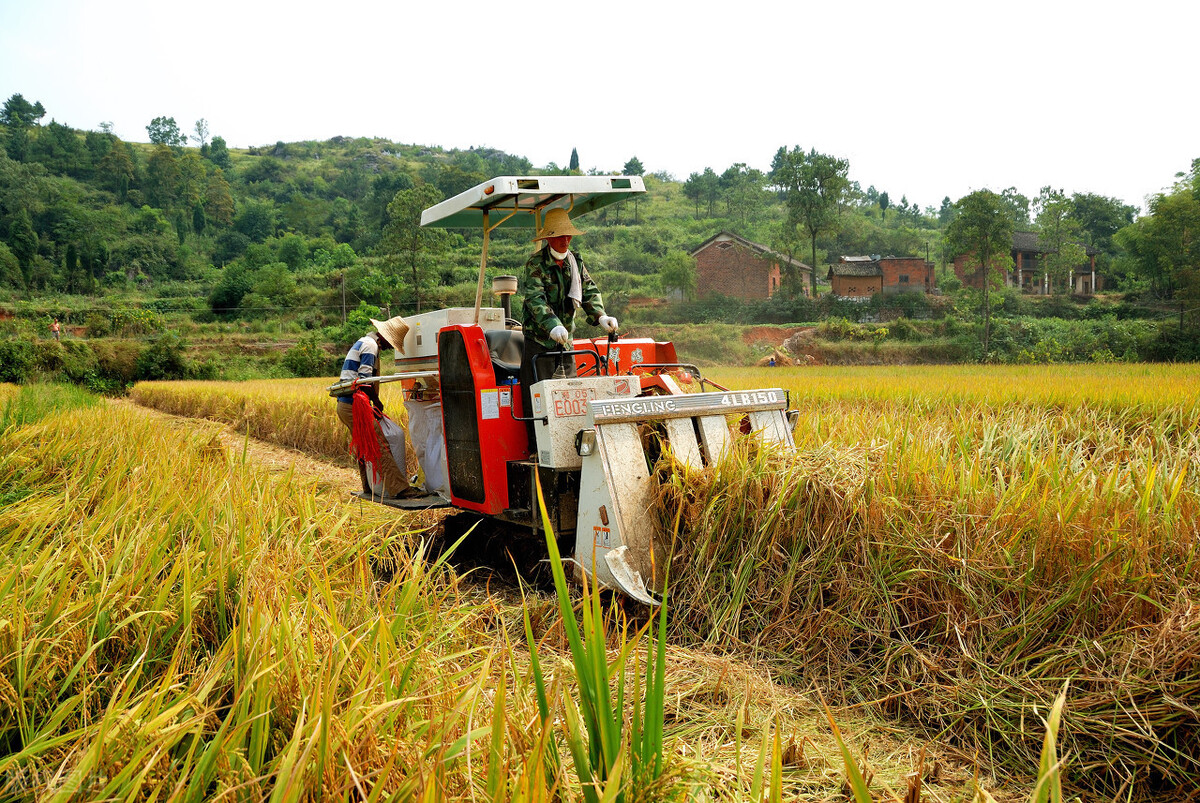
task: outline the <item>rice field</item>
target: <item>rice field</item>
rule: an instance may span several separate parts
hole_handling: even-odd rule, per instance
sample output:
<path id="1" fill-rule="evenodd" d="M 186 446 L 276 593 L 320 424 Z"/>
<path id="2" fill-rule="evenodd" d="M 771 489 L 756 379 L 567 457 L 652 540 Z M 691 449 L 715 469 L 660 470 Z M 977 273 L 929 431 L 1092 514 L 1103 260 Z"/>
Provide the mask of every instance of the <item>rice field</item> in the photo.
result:
<path id="1" fill-rule="evenodd" d="M 698 476 L 668 471 L 658 512 L 666 534 L 677 533 L 673 561 L 689 568 L 675 573 L 673 639 L 766 660 L 794 684 L 815 683 L 847 702 L 859 701 L 914 722 L 1016 771 L 1040 750 L 1040 719 L 1063 688 L 1068 688 L 1061 735 L 1077 784 L 1101 791 L 1197 790 L 1200 772 L 1200 570 L 1200 370 L 1195 366 L 1058 366 L 1051 368 L 764 369 L 711 371 L 710 378 L 733 387 L 784 387 L 801 412 L 794 458 L 742 449 L 731 460 Z"/>
<path id="2" fill-rule="evenodd" d="M 333 382 L 328 379 L 295 379 L 291 380 L 260 380 L 236 383 L 207 381 L 161 382 L 141 382 L 135 385 L 131 393 L 132 400 L 141 405 L 176 415 L 209 419 L 227 424 L 236 431 L 281 446 L 298 449 L 349 464 L 349 433 L 334 415 L 333 406 L 336 402 L 323 391 Z M 380 386 L 380 395 L 388 415 L 401 422 L 405 420 L 402 393 L 395 383 Z"/>
<path id="3" fill-rule="evenodd" d="M 977 794 L 972 769 L 933 753 L 917 756 L 895 732 L 856 711 L 834 709 L 846 735 L 840 744 L 816 700 L 777 684 L 752 664 L 674 645 L 663 652 L 660 772 L 653 779 L 632 770 L 623 750 L 602 783 L 567 758 L 577 730 L 585 683 L 571 656 L 555 599 L 494 594 L 454 573 L 431 550 L 429 533 L 415 530 L 388 508 L 338 498 L 317 480 L 265 471 L 221 443 L 212 424 L 145 416 L 130 406 L 67 398 L 60 387 L 34 386 L 20 392 L 27 415 L 0 434 L 0 750 L 0 799 L 168 800 L 816 800 L 837 796 L 847 778 L 843 746 L 870 775 L 875 793 L 890 799 L 924 777 L 927 800 L 963 799 Z M 602 668 L 628 660 L 629 697 L 612 703 L 618 735 L 645 698 L 635 679 L 649 656 L 638 640 L 623 636 L 616 611 L 599 653 Z"/>
<path id="4" fill-rule="evenodd" d="M 1059 738 L 1066 784 L 1088 795 L 1137 799 L 1193 794 L 1200 788 L 1200 582 L 1196 562 L 1200 528 L 1200 368 L 1195 366 L 1083 366 L 709 369 L 708 377 L 731 387 L 784 387 L 800 412 L 796 455 L 769 454 L 744 444 L 724 464 L 691 474 L 662 463 L 663 492 L 654 512 L 673 550 L 667 681 L 667 737 L 679 766 L 677 792 L 724 799 L 829 799 L 846 778 L 829 730 L 812 697 L 788 696 L 819 688 L 839 719 L 884 716 L 889 727 L 908 728 L 1004 777 L 994 795 L 1031 783 L 1055 700 L 1065 693 Z M 49 519 L 55 504 L 0 515 L 0 540 L 35 564 L 16 570 L 24 583 L 49 572 L 39 589 L 99 576 L 128 596 L 92 606 L 41 590 L 35 658 L 75 632 L 74 652 L 55 673 L 32 709 L 57 722 L 19 761 L 58 783 L 125 716 L 92 699 L 92 689 L 137 697 L 153 686 L 165 708 L 169 688 L 199 701 L 205 677 L 220 698 L 169 753 L 178 788 L 192 789 L 204 756 L 206 791 L 308 797 L 385 789 L 457 799 L 485 799 L 502 773 L 508 798 L 585 794 L 565 759 L 547 776 L 549 745 L 515 605 L 488 597 L 444 567 L 420 560 L 424 537 L 393 516 L 275 487 L 242 465 L 236 473 L 203 442 L 189 446 L 214 463 L 208 475 L 190 464 L 181 472 L 128 443 L 117 465 L 190 478 L 177 500 L 131 510 L 138 488 L 98 506 L 99 464 L 92 464 L 84 434 L 25 427 L 5 438 L 67 439 L 60 461 L 36 469 L 68 513 Z M 264 440 L 344 461 L 347 438 L 319 379 L 246 383 L 141 383 L 132 392 L 138 403 L 177 414 L 209 418 Z M 874 793 L 881 799 L 904 795 L 917 759 L 902 746 L 871 751 Z M 536 637 L 557 643 L 558 706 L 574 687 L 553 603 L 535 599 L 528 605 Z M 396 639 L 372 662 L 365 653 L 395 627 L 396 610 L 413 611 L 433 654 L 419 660 Z M 143 638 L 188 618 L 187 645 L 168 639 L 125 682 Z M 924 800 L 985 798 L 961 779 L 923 788 Z M 248 735 L 265 710 L 230 707 L 256 698 L 248 680 L 272 688 L 254 752 Z M 13 461 L 32 460 L 22 443 L 4 443 L 0 493 L 11 483 Z M 138 422 L 98 414 L 93 434 L 110 441 Z M 199 669 L 215 655 L 242 672 L 214 680 Z M 388 685 L 411 664 L 415 693 L 404 697 Z M 379 719 L 396 709 L 410 731 L 351 710 L 363 701 Z M 90 465 L 68 493 L 60 491 L 65 466 Z M 97 627 L 101 610 L 124 624 L 120 640 Z M 93 510 L 138 517 L 85 526 Z M 433 754 L 438 771 L 416 777 L 409 770 Z M 179 591 L 184 564 L 203 593 Z M 127 645 L 118 662 L 96 664 L 116 643 Z M 402 414 L 399 394 L 384 386 L 389 413 Z M 127 586 L 116 582 L 117 566 L 135 573 Z M 510 711 L 499 730 L 489 724 L 501 708 Z M 78 698 L 68 715 L 54 706 Z M 200 552 L 194 532 L 209 534 Z M 778 762 L 770 744 L 781 733 Z M 51 568 L 69 557 L 69 572 Z"/>

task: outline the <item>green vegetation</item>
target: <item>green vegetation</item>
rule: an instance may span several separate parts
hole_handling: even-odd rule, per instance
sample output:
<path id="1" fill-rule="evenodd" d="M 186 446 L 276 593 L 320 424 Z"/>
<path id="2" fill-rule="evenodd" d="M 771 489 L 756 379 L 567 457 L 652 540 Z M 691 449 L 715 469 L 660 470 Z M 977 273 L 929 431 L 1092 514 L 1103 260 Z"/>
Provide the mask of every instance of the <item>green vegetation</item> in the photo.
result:
<path id="1" fill-rule="evenodd" d="M 473 231 L 429 232 L 415 226 L 420 208 L 499 174 L 563 173 L 553 164 L 539 169 L 522 157 L 487 148 L 452 150 L 346 137 L 234 150 L 201 119 L 189 138 L 171 117 L 159 116 L 146 126 L 150 144 L 122 141 L 109 130 L 79 131 L 45 118 L 48 110 L 17 94 L 0 110 L 0 340 L 33 342 L 47 337 L 51 320 L 62 321 L 66 339 L 138 341 L 134 372 L 63 370 L 62 378 L 113 391 L 135 378 L 289 376 L 328 372 L 349 341 L 365 331 L 367 317 L 473 303 L 481 234 Z M 647 195 L 594 213 L 578 222 L 588 235 L 576 241 L 613 314 L 628 326 L 714 321 L 736 324 L 799 323 L 842 317 L 857 321 L 956 318 L 983 347 L 955 348 L 946 358 L 1008 360 L 1016 357 L 991 343 L 991 323 L 1022 314 L 965 288 L 949 268 L 950 258 L 972 245 L 958 234 L 970 219 L 969 197 L 935 207 L 849 180 L 846 159 L 795 146 L 779 148 L 767 174 L 739 162 L 722 171 L 706 168 L 681 182 L 666 174 L 646 174 Z M 1135 209 L 1117 199 L 1045 190 L 1034 202 L 1011 187 L 993 195 L 990 218 L 1018 229 L 1038 228 L 1045 247 L 1058 250 L 1060 274 L 1078 240 L 1099 251 L 1097 267 L 1126 294 L 1119 317 L 1153 320 L 1156 332 L 1134 352 L 1112 352 L 1117 359 L 1191 359 L 1200 355 L 1196 307 L 1200 295 L 1195 238 L 1188 235 L 1200 217 L 1196 167 L 1151 204 L 1151 214 L 1134 222 Z M 801 275 L 786 267 L 783 286 L 770 302 L 746 303 L 719 297 L 695 299 L 694 247 L 724 229 L 815 265 L 819 292 L 826 262 L 846 254 L 927 255 L 939 264 L 942 298 L 887 297 L 859 306 L 828 296 L 806 299 Z M 520 273 L 531 248 L 529 231 L 496 232 L 488 257 L 492 273 Z M 1063 296 L 1019 302 L 1067 319 L 1087 317 L 1095 303 Z M 52 369 L 25 351 L 2 365 L 17 382 Z M 142 353 L 169 331 L 182 340 L 181 358 L 171 358 L 172 341 L 143 359 Z M 635 156 L 604 171 L 641 173 L 645 168 Z M 1105 350 L 1098 344 L 1062 354 L 1066 360 Z M 132 345 L 94 347 L 98 364 L 104 351 L 133 349 Z M 1053 356 L 1059 349 L 1033 347 L 1029 352 Z"/>

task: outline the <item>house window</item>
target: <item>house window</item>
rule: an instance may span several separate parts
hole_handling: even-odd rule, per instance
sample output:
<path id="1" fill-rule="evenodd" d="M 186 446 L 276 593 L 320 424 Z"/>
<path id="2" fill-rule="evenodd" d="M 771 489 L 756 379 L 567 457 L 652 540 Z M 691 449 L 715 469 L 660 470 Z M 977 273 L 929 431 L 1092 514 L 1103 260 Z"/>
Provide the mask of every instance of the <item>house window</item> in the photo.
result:
<path id="1" fill-rule="evenodd" d="M 899 283 L 903 284 L 907 284 L 909 281 L 909 275 L 900 274 L 899 277 Z"/>
<path id="2" fill-rule="evenodd" d="M 729 241 L 725 241 L 717 243 L 717 247 L 720 249 L 727 249 L 733 246 L 733 243 Z"/>

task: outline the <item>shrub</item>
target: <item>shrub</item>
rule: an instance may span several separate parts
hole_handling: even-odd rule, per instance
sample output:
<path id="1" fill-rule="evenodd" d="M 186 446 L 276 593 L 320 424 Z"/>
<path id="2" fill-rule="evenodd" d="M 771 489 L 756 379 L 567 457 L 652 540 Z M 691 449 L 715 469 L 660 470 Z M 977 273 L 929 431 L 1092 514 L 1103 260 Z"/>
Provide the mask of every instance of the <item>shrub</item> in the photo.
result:
<path id="1" fill-rule="evenodd" d="M 55 373 L 63 368 L 63 352 L 62 343 L 55 341 L 47 341 L 34 343 L 34 370 L 38 373 L 43 375 Z"/>
<path id="2" fill-rule="evenodd" d="M 78 341 L 66 341 L 62 344 L 62 370 L 68 380 L 77 383 L 82 383 L 89 374 L 95 374 L 98 367 L 98 361 L 95 354 L 89 344 Z"/>
<path id="3" fill-rule="evenodd" d="M 28 381 L 33 374 L 35 361 L 33 344 L 23 340 L 2 340 L 0 344 L 0 382 L 16 383 L 20 384 Z"/>
<path id="4" fill-rule="evenodd" d="M 94 311 L 87 314 L 85 321 L 88 338 L 101 338 L 109 336 L 112 332 L 112 326 L 110 318 L 107 314 L 98 311 Z"/>
<path id="5" fill-rule="evenodd" d="M 917 340 L 921 338 L 921 334 L 909 319 L 905 318 L 900 318 L 892 323 L 890 335 L 893 339 L 904 341 Z"/>
<path id="6" fill-rule="evenodd" d="M 184 354 L 187 344 L 180 336 L 172 332 L 168 332 L 152 341 L 138 358 L 138 378 L 147 380 L 182 379 L 188 375 L 188 365 Z"/>
<path id="7" fill-rule="evenodd" d="M 141 353 L 141 347 L 138 342 L 126 340 L 107 340 L 90 343 L 96 359 L 100 379 L 117 381 L 124 384 L 132 382 L 137 378 L 139 358 Z"/>
<path id="8" fill-rule="evenodd" d="M 334 375 L 338 369 L 335 357 L 328 352 L 325 347 L 327 342 L 320 333 L 314 332 L 302 336 L 298 343 L 287 351 L 282 357 L 281 364 L 297 377 L 313 377 Z"/>

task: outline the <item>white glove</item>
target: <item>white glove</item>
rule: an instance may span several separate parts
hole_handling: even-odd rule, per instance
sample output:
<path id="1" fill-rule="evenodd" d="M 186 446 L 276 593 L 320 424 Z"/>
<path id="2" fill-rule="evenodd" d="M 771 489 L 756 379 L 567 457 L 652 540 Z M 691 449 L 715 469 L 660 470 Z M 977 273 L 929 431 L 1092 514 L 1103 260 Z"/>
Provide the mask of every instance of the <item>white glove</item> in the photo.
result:
<path id="1" fill-rule="evenodd" d="M 569 347 L 571 340 L 570 335 L 567 329 L 563 325 L 558 325 L 553 328 L 550 333 L 550 339 L 565 347 Z"/>
<path id="2" fill-rule="evenodd" d="M 613 317 L 605 315 L 600 317 L 598 321 L 600 327 L 609 333 L 615 332 L 618 328 L 618 321 Z"/>

